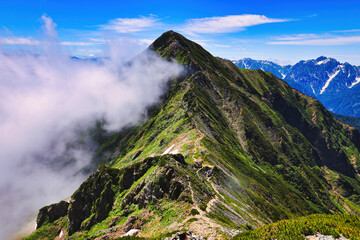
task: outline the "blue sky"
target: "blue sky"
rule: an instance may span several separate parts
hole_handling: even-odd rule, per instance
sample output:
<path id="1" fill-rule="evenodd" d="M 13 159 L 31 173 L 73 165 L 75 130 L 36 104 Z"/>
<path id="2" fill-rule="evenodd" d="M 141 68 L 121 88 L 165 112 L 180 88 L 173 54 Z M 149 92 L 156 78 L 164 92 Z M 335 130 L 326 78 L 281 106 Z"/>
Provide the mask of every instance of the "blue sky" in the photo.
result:
<path id="1" fill-rule="evenodd" d="M 239 1 L 118 1 L 103 0 L 73 1 L 64 0 L 60 1 L 34 0 L 32 1 L 2 0 L 0 4 L 0 43 L 3 49 L 14 50 L 36 50 L 41 44 L 43 38 L 41 17 L 46 15 L 56 23 L 58 38 L 64 47 L 70 54 L 82 56 L 99 55 L 103 54 L 104 45 L 108 39 L 134 39 L 145 46 L 158 37 L 162 32 L 172 29 L 199 43 L 214 55 L 230 59 L 238 59 L 246 57 L 271 60 L 281 63 L 295 63 L 299 60 L 314 58 L 323 55 L 336 58 L 342 62 L 346 61 L 356 65 L 360 65 L 360 1 L 351 0 L 339 1 L 330 0 L 326 1 L 267 1 L 263 0 Z"/>

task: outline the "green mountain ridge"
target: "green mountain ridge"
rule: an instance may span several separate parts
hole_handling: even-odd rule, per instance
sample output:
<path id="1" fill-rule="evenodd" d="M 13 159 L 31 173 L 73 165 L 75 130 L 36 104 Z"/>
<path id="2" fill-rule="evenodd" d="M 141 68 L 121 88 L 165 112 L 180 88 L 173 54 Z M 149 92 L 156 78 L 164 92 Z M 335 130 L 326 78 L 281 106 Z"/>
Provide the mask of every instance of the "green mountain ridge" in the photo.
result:
<path id="1" fill-rule="evenodd" d="M 73 239 L 117 238 L 132 228 L 140 229 L 139 237 L 160 237 L 175 231 L 188 230 L 204 237 L 219 239 L 227 239 L 243 231 L 280 220 L 317 213 L 343 213 L 360 214 L 360 190 L 359 165 L 360 133 L 356 129 L 337 120 L 316 100 L 290 88 L 288 84 L 271 74 L 258 70 L 247 70 L 239 68 L 229 61 L 214 57 L 199 45 L 170 30 L 161 36 L 149 48 L 164 58 L 184 65 L 187 74 L 169 82 L 169 90 L 159 105 L 152 108 L 145 123 L 122 132 L 110 142 L 114 147 L 111 161 L 89 177 L 72 196 L 65 212 L 60 210 L 64 203 L 55 204 L 42 208 L 38 217 L 42 224 L 28 239 L 35 239 L 39 236 L 57 236 L 60 228 L 64 236 Z"/>

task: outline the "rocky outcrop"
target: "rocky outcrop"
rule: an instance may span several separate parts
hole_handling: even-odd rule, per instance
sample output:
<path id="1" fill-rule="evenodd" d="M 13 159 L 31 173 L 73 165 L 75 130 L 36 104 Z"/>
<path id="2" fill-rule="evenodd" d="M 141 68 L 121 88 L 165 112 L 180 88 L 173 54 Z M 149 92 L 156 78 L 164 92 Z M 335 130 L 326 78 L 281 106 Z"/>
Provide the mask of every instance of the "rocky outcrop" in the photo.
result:
<path id="1" fill-rule="evenodd" d="M 185 167 L 186 165 L 184 158 L 180 153 L 175 155 L 167 155 L 145 159 L 145 160 L 120 170 L 103 166 L 95 173 L 88 178 L 73 195 L 69 208 L 68 214 L 69 224 L 69 236 L 80 230 L 87 230 L 107 217 L 114 204 L 116 192 L 121 192 L 132 187 L 132 189 L 124 198 L 121 202 L 121 206 L 124 216 L 130 215 L 131 211 L 128 207 L 132 204 L 138 205 L 139 209 L 146 207 L 149 203 L 153 203 L 162 198 L 167 197 L 172 200 L 187 201 L 191 201 L 190 192 L 187 181 L 185 176 L 180 173 L 176 165 Z M 151 167 L 157 165 L 158 167 L 154 174 L 146 178 L 133 187 L 134 183 L 140 179 Z M 126 224 L 124 231 L 126 232 L 132 228 L 135 220 L 134 217 L 130 217 Z M 113 226 L 117 223 L 117 218 L 109 225 Z"/>
<path id="2" fill-rule="evenodd" d="M 123 209 L 125 209 L 132 204 L 138 205 L 139 209 L 146 207 L 149 203 L 155 203 L 166 196 L 172 200 L 187 201 L 191 201 L 189 186 L 187 180 L 184 175 L 180 174 L 179 169 L 175 165 L 179 163 L 184 167 L 187 166 L 181 153 L 176 155 L 162 156 L 160 160 L 159 167 L 154 174 L 148 177 L 142 181 L 127 194 L 123 200 L 121 205 Z M 165 164 L 164 160 L 172 162 L 172 164 Z"/>
<path id="3" fill-rule="evenodd" d="M 114 187 L 118 185 L 121 172 L 119 170 L 102 166 L 99 170 L 88 178 L 73 195 L 69 208 L 68 214 L 69 222 L 69 235 L 71 235 L 75 232 L 81 229 L 88 229 L 96 223 L 106 218 L 113 205 L 114 197 L 115 196 Z"/>
<path id="4" fill-rule="evenodd" d="M 342 235 L 338 238 L 334 238 L 333 236 L 329 235 L 323 235 L 319 233 L 314 234 L 316 235 L 306 236 L 306 240 L 348 240 L 348 238 L 346 238 L 343 236 Z"/>
<path id="5" fill-rule="evenodd" d="M 191 231 L 186 231 L 188 232 L 179 232 L 175 234 L 171 237 L 168 237 L 163 240 L 204 240 L 206 239 L 200 236 L 194 235 L 193 234 Z"/>
<path id="6" fill-rule="evenodd" d="M 64 216 L 68 213 L 68 209 L 69 203 L 64 201 L 61 201 L 61 202 L 49 205 L 44 207 L 39 210 L 39 213 L 37 217 L 37 229 L 41 227 L 45 222 L 49 222 L 51 223 Z"/>

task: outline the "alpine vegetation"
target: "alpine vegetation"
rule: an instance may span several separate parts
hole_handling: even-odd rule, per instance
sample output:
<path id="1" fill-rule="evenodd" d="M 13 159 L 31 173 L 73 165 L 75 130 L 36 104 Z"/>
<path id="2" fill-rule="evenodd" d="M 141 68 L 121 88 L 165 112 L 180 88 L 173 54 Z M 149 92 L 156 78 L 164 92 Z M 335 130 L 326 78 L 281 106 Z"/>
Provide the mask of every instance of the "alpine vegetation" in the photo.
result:
<path id="1" fill-rule="evenodd" d="M 168 61 L 176 61 L 186 69 L 183 76 L 169 80 L 167 90 L 158 103 L 150 109 L 146 120 L 131 128 L 114 133 L 112 153 L 107 162 L 87 178 L 72 195 L 69 202 L 59 202 L 41 208 L 37 218 L 37 230 L 25 239 L 53 239 L 57 237 L 73 239 L 115 239 L 135 232 L 140 237 L 156 239 L 178 239 L 182 237 L 200 239 L 255 239 L 260 235 L 270 239 L 288 234 L 287 229 L 293 229 L 294 239 L 317 234 L 350 237 L 358 236 L 359 217 L 353 216 L 360 213 L 359 201 L 360 191 L 359 169 L 360 159 L 360 134 L 358 130 L 337 120 L 320 102 L 292 88 L 285 82 L 272 74 L 258 70 L 241 69 L 230 61 L 214 57 L 198 44 L 173 31 L 164 33 L 150 45 L 149 50 Z M 330 217 L 324 224 L 317 224 L 331 214 L 343 214 Z M 286 222 L 273 223 L 285 219 L 296 219 Z M 344 230 L 345 221 L 352 225 Z"/>

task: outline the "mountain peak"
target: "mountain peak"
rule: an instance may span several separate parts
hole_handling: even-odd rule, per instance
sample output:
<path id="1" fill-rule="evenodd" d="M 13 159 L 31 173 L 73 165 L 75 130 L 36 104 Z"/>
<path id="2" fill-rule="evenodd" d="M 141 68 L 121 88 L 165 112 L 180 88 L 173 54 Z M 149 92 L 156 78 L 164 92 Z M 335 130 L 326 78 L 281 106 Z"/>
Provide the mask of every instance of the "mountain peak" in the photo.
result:
<path id="1" fill-rule="evenodd" d="M 49 225 L 40 227 L 34 234 L 44 234 L 52 226 L 55 237 L 61 228 L 65 235 L 75 239 L 82 237 L 117 236 L 131 229 L 141 229 L 139 237 L 157 237 L 182 229 L 186 229 L 204 237 L 223 236 L 216 239 L 226 239 L 241 231 L 285 218 L 316 213 L 340 212 L 343 208 L 352 213 L 359 213 L 356 200 L 360 194 L 358 176 L 358 163 L 351 159 L 360 159 L 360 133 L 335 121 L 330 113 L 318 102 L 290 88 L 288 84 L 268 73 L 240 69 L 229 61 L 214 57 L 200 46 L 175 32 L 167 31 L 149 47 L 159 55 L 183 64 L 188 71 L 181 81 L 174 81 L 172 87 L 159 104 L 151 112 L 148 119 L 134 128 L 116 135 L 113 148 L 109 152 L 113 157 L 109 167 L 103 166 L 86 180 L 73 195 L 64 217 L 62 213 Z M 57 205 L 52 205 L 41 211 L 49 214 L 38 218 L 49 222 L 54 219 L 49 209 L 58 209 Z M 336 188 L 336 192 L 328 191 Z"/>
<path id="2" fill-rule="evenodd" d="M 321 56 L 317 58 L 316 61 L 320 61 L 328 59 L 328 57 L 322 56 Z"/>
<path id="3" fill-rule="evenodd" d="M 156 52 L 161 56 L 169 60 L 174 59 L 179 63 L 188 66 L 189 70 L 210 69 L 216 66 L 217 67 L 221 67 L 221 65 L 215 57 L 213 56 L 200 45 L 186 38 L 180 34 L 171 30 L 164 33 L 152 43 L 148 48 Z"/>
<path id="4" fill-rule="evenodd" d="M 149 48 L 155 51 L 159 52 L 159 50 L 162 50 L 170 47 L 174 45 L 176 45 L 184 47 L 187 45 L 186 42 L 191 42 L 180 34 L 171 30 L 166 32 L 165 32 L 152 43 Z"/>
<path id="5" fill-rule="evenodd" d="M 175 41 L 173 40 L 178 40 L 185 37 L 182 36 L 182 35 L 172 30 L 168 30 L 170 31 L 165 32 L 159 37 L 155 40 L 154 44 L 156 45 L 156 43 L 160 43 L 163 42 L 159 40 L 161 40 L 166 41 L 171 40 Z"/>

